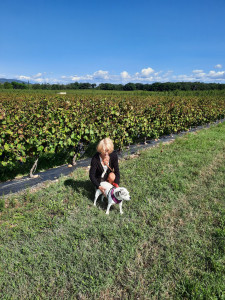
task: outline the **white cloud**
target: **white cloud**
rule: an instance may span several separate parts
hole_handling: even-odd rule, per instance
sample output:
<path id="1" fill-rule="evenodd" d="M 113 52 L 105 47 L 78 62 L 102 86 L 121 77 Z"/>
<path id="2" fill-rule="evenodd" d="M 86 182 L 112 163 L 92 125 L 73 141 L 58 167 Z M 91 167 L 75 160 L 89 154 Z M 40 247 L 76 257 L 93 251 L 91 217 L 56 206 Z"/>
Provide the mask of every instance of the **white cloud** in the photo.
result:
<path id="1" fill-rule="evenodd" d="M 201 69 L 195 69 L 189 74 L 176 74 L 171 70 L 161 71 L 163 70 L 155 71 L 150 67 L 146 67 L 137 72 L 132 74 L 125 70 L 118 74 L 110 74 L 110 72 L 106 70 L 100 70 L 96 71 L 91 74 L 79 75 L 80 74 L 72 75 L 63 75 L 58 78 L 54 78 L 52 73 L 47 74 L 40 72 L 34 75 L 30 76 L 22 75 L 16 76 L 16 78 L 25 81 L 40 83 L 59 83 L 66 84 L 77 81 L 78 82 L 102 83 L 107 82 L 116 84 L 121 83 L 125 84 L 129 82 L 151 83 L 156 82 L 169 82 L 183 81 L 192 82 L 196 81 L 205 82 L 225 82 L 225 71 L 221 70 L 217 71 L 211 70 L 207 72 Z"/>
<path id="2" fill-rule="evenodd" d="M 215 68 L 222 68 L 222 65 L 221 64 L 217 64 L 216 66 L 215 64 Z"/>
<path id="3" fill-rule="evenodd" d="M 82 78 L 76 75 L 73 76 L 69 78 L 73 81 L 80 81 L 81 79 Z"/>
<path id="4" fill-rule="evenodd" d="M 121 78 L 124 80 L 130 79 L 131 77 L 127 71 L 124 71 L 120 73 Z"/>
<path id="5" fill-rule="evenodd" d="M 149 77 L 150 74 L 154 73 L 154 70 L 152 68 L 148 67 L 149 68 L 143 69 L 141 71 L 141 77 Z"/>
<path id="6" fill-rule="evenodd" d="M 39 73 L 31 76 L 21 75 L 14 76 L 16 77 L 14 78 L 24 81 L 29 81 L 35 83 L 52 83 L 50 84 L 56 83 L 60 83 L 61 81 L 60 79 L 49 77 L 44 77 L 43 73 Z"/>
<path id="7" fill-rule="evenodd" d="M 199 73 L 203 73 L 203 70 L 194 70 L 191 72 L 198 74 Z"/>
<path id="8" fill-rule="evenodd" d="M 34 75 L 28 76 L 24 75 L 20 75 L 14 76 L 18 79 L 24 81 L 31 81 L 40 83 L 41 82 L 49 82 L 47 81 L 48 79 L 49 78 L 44 78 L 44 73 L 38 72 L 40 73 L 38 73 Z"/>
<path id="9" fill-rule="evenodd" d="M 16 78 L 23 81 L 24 79 L 26 81 L 31 80 L 31 77 L 22 75 L 18 76 L 16 76 Z"/>
<path id="10" fill-rule="evenodd" d="M 140 72 L 136 72 L 132 77 L 132 82 L 150 83 L 153 82 L 162 82 L 169 81 L 169 78 L 173 72 L 174 71 L 167 71 L 165 72 L 161 70 L 156 72 L 152 68 L 148 67 L 149 68 L 143 68 Z"/>
<path id="11" fill-rule="evenodd" d="M 158 71 L 160 72 L 156 72 L 155 75 L 156 76 L 157 76 L 162 73 L 164 72 L 162 71 Z M 174 72 L 172 71 L 167 71 L 170 72 Z"/>
<path id="12" fill-rule="evenodd" d="M 196 77 L 193 76 L 195 75 L 177 75 L 176 77 L 176 75 L 172 77 L 173 79 L 173 81 L 179 81 L 177 82 L 182 81 L 188 82 L 195 81 L 196 81 Z"/>
<path id="13" fill-rule="evenodd" d="M 208 74 L 208 77 L 211 78 L 219 78 L 224 77 L 225 73 L 225 71 L 218 72 L 212 71 L 211 70 Z"/>
<path id="14" fill-rule="evenodd" d="M 194 70 L 192 71 L 193 75 L 190 75 L 191 80 L 195 80 L 195 79 L 197 80 L 195 81 L 200 80 L 206 76 L 206 73 L 202 70 Z"/>
<path id="15" fill-rule="evenodd" d="M 48 82 L 48 81 L 46 78 L 45 80 L 42 78 L 35 78 L 37 79 L 32 79 L 37 83 L 41 83 Z"/>
<path id="16" fill-rule="evenodd" d="M 61 76 L 61 80 L 60 81 L 64 83 L 69 83 L 73 81 L 90 81 L 99 82 L 107 80 L 109 81 L 110 80 L 112 76 L 110 76 L 108 71 L 98 70 L 92 74 L 88 74 L 80 76 L 79 75 L 65 76 L 66 75 Z"/>
<path id="17" fill-rule="evenodd" d="M 100 70 L 93 73 L 93 78 L 96 79 L 102 79 L 106 80 L 109 79 L 109 72 L 107 71 Z"/>
<path id="18" fill-rule="evenodd" d="M 35 75 L 33 75 L 33 78 L 38 78 L 42 76 L 42 73 L 38 73 Z"/>
<path id="19" fill-rule="evenodd" d="M 210 82 L 223 82 L 225 79 L 225 71 L 221 71 L 217 72 L 212 70 L 207 73 L 202 70 L 193 70 L 191 75 L 179 75 L 173 76 L 173 80 L 176 81 L 193 81 Z"/>
<path id="20" fill-rule="evenodd" d="M 140 82 L 144 83 L 144 82 L 148 83 L 151 82 L 156 81 L 156 78 L 160 78 L 160 79 L 162 78 L 158 75 L 162 73 L 162 71 L 156 72 L 151 68 L 149 66 L 148 68 L 144 68 L 140 71 L 142 72 L 136 72 L 132 77 L 132 81 L 135 82 Z"/>
<path id="21" fill-rule="evenodd" d="M 168 71 L 160 76 L 162 76 L 162 78 L 167 78 L 171 77 L 171 76 L 173 72 L 174 71 L 170 70 Z M 154 74 L 157 76 L 159 75 L 157 74 L 164 73 L 162 71 Z"/>
<path id="22" fill-rule="evenodd" d="M 142 69 L 140 73 L 139 72 L 135 73 L 136 78 L 140 78 L 139 79 L 143 78 L 147 80 L 147 81 L 152 80 L 154 71 L 151 67 L 146 68 Z"/>

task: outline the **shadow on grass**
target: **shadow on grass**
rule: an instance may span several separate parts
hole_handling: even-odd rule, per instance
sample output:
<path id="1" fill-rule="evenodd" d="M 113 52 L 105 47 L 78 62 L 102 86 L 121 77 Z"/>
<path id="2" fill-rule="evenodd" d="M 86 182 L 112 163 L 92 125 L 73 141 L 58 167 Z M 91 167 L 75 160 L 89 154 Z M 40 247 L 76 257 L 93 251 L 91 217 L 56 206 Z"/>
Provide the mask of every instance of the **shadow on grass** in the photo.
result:
<path id="1" fill-rule="evenodd" d="M 90 180 L 80 180 L 68 179 L 64 181 L 64 185 L 67 187 L 71 187 L 75 192 L 80 194 L 84 197 L 88 198 L 88 199 L 93 205 L 94 201 L 95 193 L 95 188 L 91 182 Z M 99 207 L 103 210 L 106 210 L 107 206 L 107 200 L 105 197 L 103 201 L 101 201 L 101 197 L 100 195 L 97 201 L 97 206 L 101 206 Z"/>

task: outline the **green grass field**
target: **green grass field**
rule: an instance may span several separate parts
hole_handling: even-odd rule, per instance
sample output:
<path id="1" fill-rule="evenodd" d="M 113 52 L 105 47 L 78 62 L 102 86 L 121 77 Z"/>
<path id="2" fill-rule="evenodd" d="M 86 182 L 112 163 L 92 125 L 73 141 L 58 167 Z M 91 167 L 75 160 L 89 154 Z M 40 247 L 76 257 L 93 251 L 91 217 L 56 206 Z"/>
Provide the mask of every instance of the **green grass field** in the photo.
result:
<path id="1" fill-rule="evenodd" d="M 118 206 L 111 209 L 109 216 L 105 215 L 106 205 L 99 202 L 97 207 L 93 207 L 94 190 L 89 180 L 87 169 L 78 169 L 69 177 L 62 177 L 59 181 L 34 192 L 27 192 L 21 195 L 14 195 L 0 199 L 0 299 L 225 299 L 225 122 L 216 126 L 183 136 L 170 144 L 161 144 L 157 147 L 142 152 L 136 157 L 120 161 L 121 179 L 121 186 L 126 186 L 132 196 L 132 200 L 123 204 L 124 215 L 120 215 Z"/>

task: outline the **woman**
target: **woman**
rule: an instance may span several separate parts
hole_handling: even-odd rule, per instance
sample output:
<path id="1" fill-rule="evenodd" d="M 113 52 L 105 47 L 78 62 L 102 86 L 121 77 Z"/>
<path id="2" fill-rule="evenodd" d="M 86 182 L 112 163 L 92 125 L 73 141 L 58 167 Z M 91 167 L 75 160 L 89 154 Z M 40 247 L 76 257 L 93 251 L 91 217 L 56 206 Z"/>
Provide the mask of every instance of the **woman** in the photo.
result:
<path id="1" fill-rule="evenodd" d="M 98 144 L 97 148 L 97 152 L 93 157 L 91 161 L 91 166 L 89 175 L 90 179 L 97 189 L 100 189 L 103 194 L 105 190 L 106 189 L 99 185 L 103 181 L 107 181 L 112 184 L 116 186 L 118 186 L 120 178 L 120 175 L 118 163 L 118 158 L 117 154 L 114 150 L 114 147 L 113 142 L 110 138 L 106 138 L 102 140 Z"/>

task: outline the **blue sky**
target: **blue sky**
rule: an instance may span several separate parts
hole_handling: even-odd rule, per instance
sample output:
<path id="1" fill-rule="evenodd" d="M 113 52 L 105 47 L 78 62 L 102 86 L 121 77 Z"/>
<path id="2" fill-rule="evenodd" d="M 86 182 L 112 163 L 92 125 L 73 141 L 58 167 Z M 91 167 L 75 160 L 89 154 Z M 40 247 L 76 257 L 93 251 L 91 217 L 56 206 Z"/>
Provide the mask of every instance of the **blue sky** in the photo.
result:
<path id="1" fill-rule="evenodd" d="M 116 0 L 112 1 L 68 0 L 14 0 L 10 1 L 1 0 L 0 21 L 1 30 L 0 39 L 0 77 L 13 78 L 40 83 L 46 82 L 53 83 L 67 83 L 76 81 L 93 83 L 108 82 L 117 83 L 138 82 L 147 83 L 173 81 L 193 81 L 225 83 L 225 0 L 144 0 L 132 1 Z"/>

